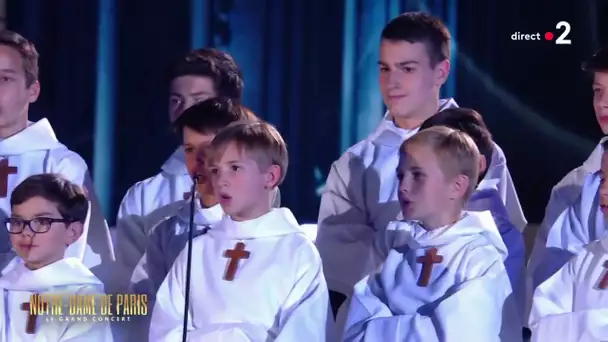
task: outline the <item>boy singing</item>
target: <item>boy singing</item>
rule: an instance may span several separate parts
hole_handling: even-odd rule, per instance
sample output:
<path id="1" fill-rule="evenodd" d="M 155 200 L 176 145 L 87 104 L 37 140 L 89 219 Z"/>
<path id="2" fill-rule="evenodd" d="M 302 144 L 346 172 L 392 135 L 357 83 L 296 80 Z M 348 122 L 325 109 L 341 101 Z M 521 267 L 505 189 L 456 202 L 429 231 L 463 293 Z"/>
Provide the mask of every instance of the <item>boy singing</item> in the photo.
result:
<path id="1" fill-rule="evenodd" d="M 487 212 L 465 212 L 463 209 L 474 190 L 479 176 L 479 152 L 473 140 L 466 134 L 446 127 L 434 127 L 418 132 L 400 147 L 400 160 L 397 172 L 399 183 L 399 200 L 404 220 L 392 222 L 378 240 L 378 248 L 389 250 L 388 257 L 378 273 L 367 277 L 355 286 L 344 335 L 344 341 L 381 341 L 386 342 L 409 341 L 467 341 L 476 342 L 521 341 L 521 321 L 514 304 L 509 298 L 512 292 L 503 259 L 507 252 L 491 214 Z"/>
<path id="2" fill-rule="evenodd" d="M 172 341 L 181 338 L 184 314 L 189 316 L 188 336 L 189 340 L 222 341 L 273 341 L 277 342 L 326 341 L 326 327 L 329 309 L 328 294 L 319 255 L 314 245 L 301 229 L 290 210 L 286 208 L 272 209 L 270 203 L 274 189 L 284 180 L 289 162 L 285 142 L 275 128 L 266 123 L 246 121 L 232 124 L 219 132 L 209 147 L 209 174 L 216 196 L 226 216 L 205 234 L 194 239 L 192 250 L 192 279 L 196 279 L 196 284 L 190 288 L 190 300 L 188 312 L 184 312 L 184 299 L 187 252 L 181 252 L 158 291 L 150 329 L 150 341 Z"/>
<path id="3" fill-rule="evenodd" d="M 258 120 L 254 116 L 239 105 L 226 98 L 216 97 L 194 105 L 186 110 L 175 122 L 173 126 L 181 133 L 188 171 L 193 176 L 198 174 L 200 178 L 196 188 L 194 223 L 194 236 L 205 234 L 209 227 L 222 219 L 224 212 L 218 203 L 205 166 L 205 151 L 219 130 L 234 122 L 245 120 Z M 149 302 L 153 308 L 153 298 L 179 253 L 187 246 L 190 215 L 190 202 L 194 199 L 190 198 L 164 207 L 165 215 L 165 220 L 158 224 L 145 228 L 149 237 L 145 253 L 137 266 L 131 279 L 131 289 L 135 292 L 148 294 Z"/>
<path id="4" fill-rule="evenodd" d="M 496 182 L 485 178 L 489 166 L 492 162 L 493 144 L 492 136 L 479 113 L 471 109 L 465 108 L 449 108 L 434 115 L 423 123 L 419 130 L 423 130 L 435 126 L 443 126 L 464 132 L 471 137 L 480 153 L 479 174 L 475 189 L 464 208 L 469 211 L 490 211 L 509 253 L 504 262 L 513 289 L 514 297 L 523 317 L 525 305 L 525 246 L 522 234 L 510 220 L 505 206 L 500 197 Z"/>
<path id="5" fill-rule="evenodd" d="M 321 199 L 318 221 L 318 236 L 316 242 L 320 252 L 332 297 L 332 305 L 335 312 L 350 294 L 354 285 L 378 266 L 370 264 L 366 258 L 370 255 L 376 233 L 386 228 L 388 223 L 397 219 L 399 212 L 397 182 L 394 171 L 399 162 L 399 149 L 402 143 L 417 132 L 424 121 L 442 110 L 458 106 L 453 99 L 440 100 L 440 89 L 447 80 L 450 70 L 450 32 L 441 20 L 426 13 L 410 12 L 394 18 L 384 27 L 379 44 L 379 86 L 388 111 L 376 130 L 366 138 L 348 149 L 331 167 L 327 180 L 327 185 Z M 522 231 L 526 223 L 507 165 L 504 154 L 498 145 L 494 144 L 492 160 L 485 178 L 496 183 L 501 199 L 507 208 L 510 220 Z"/>
<path id="6" fill-rule="evenodd" d="M 104 342 L 113 340 L 109 323 L 100 321 L 93 322 L 90 317 L 87 321 L 51 320 L 30 315 L 29 307 L 31 295 L 57 294 L 63 296 L 66 305 L 69 300 L 69 295 L 84 295 L 103 294 L 104 286 L 78 258 L 70 257 L 64 258 L 67 247 L 74 243 L 81 236 L 87 214 L 89 203 L 82 189 L 59 175 L 53 174 L 41 174 L 29 177 L 19 184 L 11 194 L 10 201 L 12 214 L 5 222 L 13 248 L 18 257 L 13 260 L 13 267 L 0 278 L 0 332 L 5 342 L 36 341 L 40 340 L 66 342 L 86 340 Z"/>

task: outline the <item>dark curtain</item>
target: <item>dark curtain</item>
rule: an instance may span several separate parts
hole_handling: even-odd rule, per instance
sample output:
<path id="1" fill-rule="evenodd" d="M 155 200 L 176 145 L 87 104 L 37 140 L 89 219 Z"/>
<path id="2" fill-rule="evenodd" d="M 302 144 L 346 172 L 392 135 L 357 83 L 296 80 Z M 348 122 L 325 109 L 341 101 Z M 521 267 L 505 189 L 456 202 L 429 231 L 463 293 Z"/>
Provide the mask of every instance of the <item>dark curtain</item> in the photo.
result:
<path id="1" fill-rule="evenodd" d="M 284 205 L 290 207 L 301 221 L 315 221 L 318 208 L 318 189 L 323 184 L 330 166 L 346 146 L 363 137 L 381 117 L 384 108 L 379 100 L 375 74 L 379 34 L 385 22 L 403 10 L 426 10 L 443 18 L 454 34 L 454 72 L 445 96 L 455 95 L 461 105 L 477 109 L 485 118 L 496 140 L 504 150 L 523 205 L 530 222 L 540 222 L 550 189 L 560 178 L 583 161 L 601 136 L 594 119 L 591 103 L 590 81 L 580 70 L 580 63 L 608 39 L 608 3 L 604 1 L 555 1 L 550 4 L 520 0 L 504 2 L 491 1 L 317 0 L 193 0 L 159 1 L 129 0 L 116 2 L 117 54 L 115 127 L 113 165 L 113 195 L 106 208 L 112 222 L 122 196 L 133 183 L 155 174 L 179 142 L 167 125 L 167 84 L 163 77 L 165 69 L 173 59 L 191 49 L 194 36 L 200 44 L 219 47 L 231 53 L 242 67 L 245 77 L 244 103 L 259 115 L 277 126 L 287 141 L 291 158 L 287 178 L 282 187 Z M 35 42 L 41 54 L 42 97 L 32 108 L 31 118 L 49 117 L 61 141 L 83 156 L 91 168 L 93 160 L 98 1 L 66 1 L 20 0 L 8 2 L 8 27 L 22 33 Z M 512 41 L 510 37 L 513 32 L 556 32 L 556 23 L 565 20 L 571 24 L 571 45 L 559 45 L 546 41 Z M 191 27 L 199 27 L 193 36 Z"/>

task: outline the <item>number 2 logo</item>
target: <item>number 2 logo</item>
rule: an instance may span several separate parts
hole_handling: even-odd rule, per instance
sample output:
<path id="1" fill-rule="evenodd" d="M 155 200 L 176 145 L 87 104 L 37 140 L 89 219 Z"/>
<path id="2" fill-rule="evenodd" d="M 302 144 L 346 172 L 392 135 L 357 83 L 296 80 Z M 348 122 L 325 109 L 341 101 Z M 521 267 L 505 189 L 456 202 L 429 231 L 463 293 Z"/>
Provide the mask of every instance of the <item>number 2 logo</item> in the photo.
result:
<path id="1" fill-rule="evenodd" d="M 570 24 L 566 21 L 561 21 L 557 23 L 556 28 L 558 30 L 564 29 L 560 36 L 556 39 L 555 44 L 564 45 L 569 45 L 571 44 L 571 40 L 567 38 L 570 33 L 571 29 L 571 28 Z"/>

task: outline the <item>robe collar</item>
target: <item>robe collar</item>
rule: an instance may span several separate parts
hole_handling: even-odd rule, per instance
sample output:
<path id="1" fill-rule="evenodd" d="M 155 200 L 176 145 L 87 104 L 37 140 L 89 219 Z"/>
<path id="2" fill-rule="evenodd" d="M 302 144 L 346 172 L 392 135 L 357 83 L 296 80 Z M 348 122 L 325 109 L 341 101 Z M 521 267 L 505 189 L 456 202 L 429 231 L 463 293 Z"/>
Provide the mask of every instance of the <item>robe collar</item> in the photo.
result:
<path id="1" fill-rule="evenodd" d="M 187 175 L 189 174 L 186 166 L 185 159 L 185 153 L 182 146 L 179 146 L 165 162 L 162 166 L 161 169 L 165 172 L 172 175 L 176 176 Z"/>
<path id="2" fill-rule="evenodd" d="M 603 152 L 602 143 L 608 139 L 608 136 L 603 137 L 584 163 L 582 164 L 582 168 L 591 172 L 595 172 L 599 170 L 601 166 L 601 159 Z"/>
<path id="3" fill-rule="evenodd" d="M 475 236 L 482 235 L 487 239 L 489 243 L 495 247 L 504 260 L 508 254 L 507 248 L 500 234 L 494 219 L 490 211 L 474 212 L 468 211 L 464 211 L 460 220 L 454 224 L 442 227 L 429 231 L 423 228 L 418 222 L 412 221 L 400 221 L 388 226 L 391 230 L 395 230 L 399 231 L 397 245 L 402 245 L 406 244 L 413 248 L 436 246 L 449 243 L 457 238 L 470 238 Z"/>
<path id="4" fill-rule="evenodd" d="M 19 155 L 27 152 L 44 150 L 48 150 L 60 147 L 65 147 L 63 144 L 59 143 L 49 122 L 46 118 L 44 118 L 34 123 L 32 122 L 28 122 L 28 126 L 22 131 L 8 138 L 0 140 L 0 155 L 8 156 L 13 155 Z"/>
<path id="5" fill-rule="evenodd" d="M 30 270 L 26 268 L 23 262 L 17 261 L 13 268 L 0 278 L 0 287 L 9 290 L 36 292 L 43 292 L 52 287 L 75 285 L 97 285 L 102 286 L 101 281 L 77 258 L 64 258 L 52 264 L 48 265 L 36 270 Z"/>
<path id="6" fill-rule="evenodd" d="M 368 139 L 380 144 L 394 147 L 398 147 L 406 140 L 418 132 L 419 128 L 409 129 L 405 129 L 397 127 L 394 122 L 393 117 L 390 113 L 390 111 L 387 111 L 384 116 L 381 122 L 374 132 L 369 135 Z M 443 99 L 439 100 L 439 112 L 448 108 L 457 108 L 458 106 L 453 98 Z"/>
<path id="7" fill-rule="evenodd" d="M 226 238 L 231 239 L 236 239 L 240 240 L 261 238 L 274 237 L 296 233 L 305 234 L 290 210 L 286 208 L 273 208 L 270 212 L 262 216 L 252 220 L 239 222 L 233 220 L 227 215 L 218 223 L 211 227 L 211 233 L 221 235 Z"/>

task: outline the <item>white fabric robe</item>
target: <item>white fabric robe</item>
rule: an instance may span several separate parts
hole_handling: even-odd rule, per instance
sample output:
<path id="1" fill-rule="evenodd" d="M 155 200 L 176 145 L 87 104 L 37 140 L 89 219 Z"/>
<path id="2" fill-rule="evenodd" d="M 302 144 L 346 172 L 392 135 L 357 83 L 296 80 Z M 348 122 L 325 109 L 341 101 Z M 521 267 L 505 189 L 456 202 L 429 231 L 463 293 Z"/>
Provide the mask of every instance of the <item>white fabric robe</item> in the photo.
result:
<path id="1" fill-rule="evenodd" d="M 329 288 L 346 295 L 350 294 L 355 283 L 370 273 L 373 269 L 362 269 L 367 263 L 366 258 L 370 252 L 376 232 L 386 229 L 388 223 L 397 219 L 400 212 L 397 196 L 398 192 L 398 183 L 396 174 L 399 158 L 398 149 L 404 141 L 416 133 L 419 129 L 407 130 L 397 128 L 388 115 L 382 121 L 379 127 L 366 139 L 351 147 L 332 165 L 321 201 L 318 222 L 318 232 L 316 243 L 322 258 Z M 498 180 L 498 189 L 510 215 L 511 222 L 522 230 L 526 223 L 506 163 L 506 158 L 499 146 L 495 144 L 494 152 L 489 170 L 484 180 Z M 453 99 L 441 102 L 441 110 L 458 106 Z"/>
<path id="2" fill-rule="evenodd" d="M 495 341 L 514 342 L 522 340 L 522 320 L 513 300 L 511 286 L 503 261 L 507 252 L 491 214 L 487 212 L 465 212 L 457 224 L 429 231 L 412 222 L 397 221 L 390 224 L 376 248 L 389 249 L 388 257 L 378 273 L 370 275 L 356 284 L 349 311 L 343 341 L 381 342 L 430 342 L 434 341 L 449 342 L 491 342 Z M 432 247 L 437 248 L 437 254 L 442 256 L 443 260 L 433 266 L 428 286 L 424 287 L 417 285 L 423 266 L 415 260 Z"/>
<path id="3" fill-rule="evenodd" d="M 579 253 L 590 242 L 603 238 L 606 234 L 606 221 L 599 207 L 598 191 L 600 184 L 599 171 L 588 175 L 585 180 L 578 200 L 559 215 L 549 230 L 546 239 L 537 239 L 531 256 L 528 263 L 527 274 L 528 312 L 531 305 L 532 295 L 537 287 L 555 273 L 575 255 Z"/>
<path id="4" fill-rule="evenodd" d="M 90 320 L 86 322 L 74 322 L 54 320 L 47 320 L 42 317 L 37 318 L 35 334 L 31 335 L 25 332 L 26 323 L 30 313 L 21 309 L 21 303 L 29 303 L 31 295 L 37 294 L 78 295 L 86 295 L 103 294 L 103 284 L 82 263 L 78 258 L 66 258 L 36 270 L 28 270 L 20 260 L 15 260 L 15 266 L 0 278 L 0 289 L 2 293 L 0 297 L 0 336 L 2 336 L 2 342 L 80 342 L 84 341 L 99 342 L 112 342 L 113 338 L 109 323 Z"/>
<path id="5" fill-rule="evenodd" d="M 57 173 L 74 183 L 84 186 L 90 200 L 90 209 L 87 221 L 82 236 L 73 244 L 69 246 L 66 252 L 66 257 L 74 257 L 81 258 L 86 266 L 95 274 L 106 283 L 111 276 L 108 272 L 109 265 L 114 261 L 114 255 L 108 227 L 102 212 L 89 175 L 86 163 L 79 155 L 69 149 L 58 141 L 50 124 L 47 119 L 42 119 L 35 123 L 30 123 L 26 129 L 6 139 L 0 141 L 0 160 L 8 159 L 9 165 L 17 168 L 17 173 L 8 175 L 7 187 L 8 191 L 6 197 L 0 197 L 0 222 L 10 215 L 10 194 L 15 187 L 25 179 L 30 176 L 43 173 Z M 0 229 L 0 251 L 4 253 L 11 249 L 8 234 L 5 229 Z"/>
<path id="6" fill-rule="evenodd" d="M 147 237 L 149 232 L 146 228 L 152 227 L 172 216 L 181 205 L 175 203 L 185 200 L 185 195 L 190 193 L 193 182 L 185 163 L 185 154 L 182 147 L 178 147 L 161 168 L 161 172 L 154 176 L 134 184 L 127 192 L 120 205 L 115 228 L 116 232 L 116 259 L 122 270 L 121 274 L 127 281 L 145 252 L 147 241 Z M 280 199 L 280 195 L 277 188 L 277 193 L 275 197 L 275 207 Z"/>
<path id="7" fill-rule="evenodd" d="M 236 222 L 227 217 L 211 228 L 207 234 L 195 238 L 193 243 L 192 276 L 193 282 L 190 291 L 188 341 L 275 342 L 326 342 L 327 326 L 332 320 L 329 314 L 329 299 L 320 258 L 314 245 L 302 231 L 289 209 L 279 208 L 254 220 L 243 222 Z M 181 339 L 184 313 L 184 296 L 187 253 L 187 248 L 178 257 L 157 294 L 150 331 L 150 341 L 162 341 L 173 342 Z M 223 280 L 228 260 L 224 255 L 225 251 L 234 249 L 237 242 L 243 242 L 250 255 L 248 259 L 240 260 L 234 281 Z"/>
<path id="8" fill-rule="evenodd" d="M 542 342 L 549 341 L 565 341 L 588 342 L 608 341 L 608 289 L 599 289 L 599 283 L 607 273 L 608 251 L 608 237 L 588 245 L 557 272 L 537 288 L 534 294 L 532 311 L 529 320 L 529 325 L 532 331 L 532 341 Z"/>
<path id="9" fill-rule="evenodd" d="M 147 293 L 150 307 L 153 307 L 154 297 L 170 269 L 180 253 L 187 247 L 190 215 L 190 201 L 182 201 L 184 205 L 171 217 L 149 230 L 148 244 L 144 255 L 136 267 L 131 278 L 130 293 Z M 202 208 L 199 201 L 195 201 L 194 230 L 194 237 L 205 234 L 210 227 L 220 221 L 224 217 L 224 212 L 219 204 L 209 208 Z"/>

